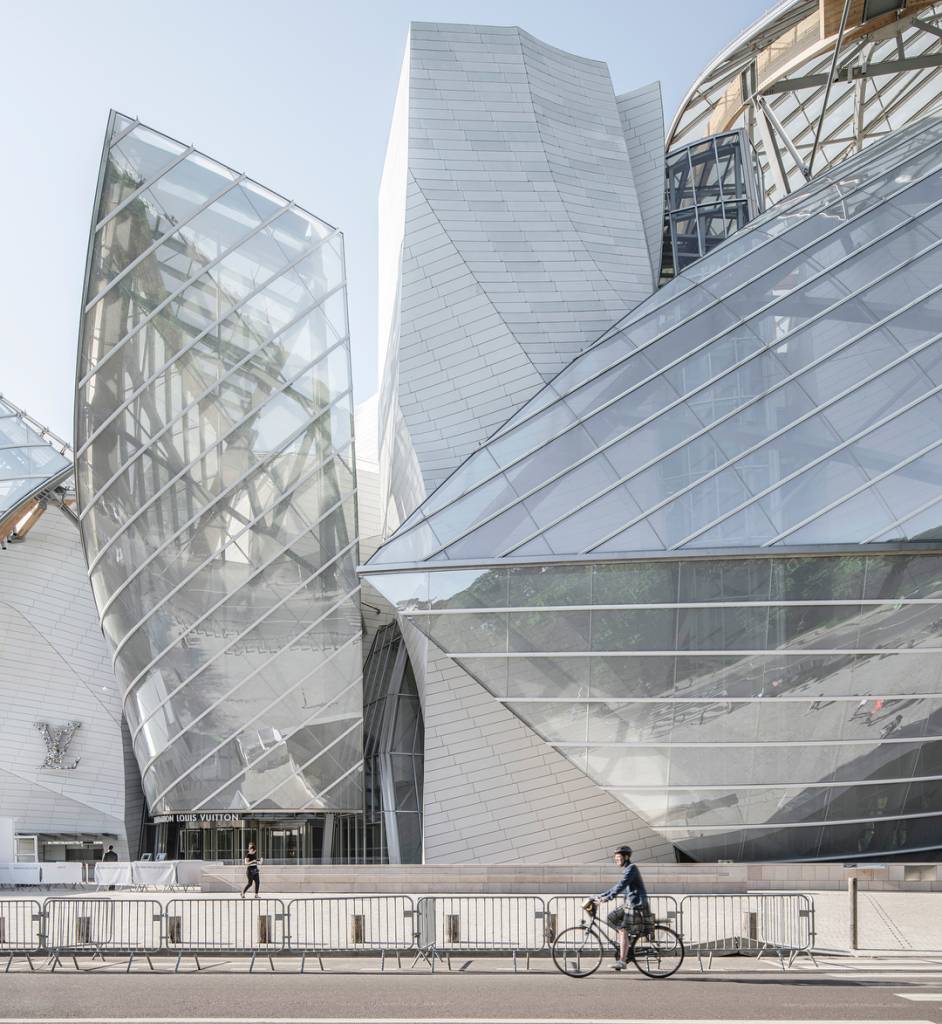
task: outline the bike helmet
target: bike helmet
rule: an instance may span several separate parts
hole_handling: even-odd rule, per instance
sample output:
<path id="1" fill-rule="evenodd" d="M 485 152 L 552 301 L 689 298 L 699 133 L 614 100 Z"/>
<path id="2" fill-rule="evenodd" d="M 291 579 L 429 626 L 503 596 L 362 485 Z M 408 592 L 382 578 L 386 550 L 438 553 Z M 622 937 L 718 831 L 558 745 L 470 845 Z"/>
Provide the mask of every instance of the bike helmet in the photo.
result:
<path id="1" fill-rule="evenodd" d="M 626 845 L 623 845 L 613 851 L 613 854 L 622 854 L 622 855 L 630 858 L 632 854 L 632 848 Z"/>

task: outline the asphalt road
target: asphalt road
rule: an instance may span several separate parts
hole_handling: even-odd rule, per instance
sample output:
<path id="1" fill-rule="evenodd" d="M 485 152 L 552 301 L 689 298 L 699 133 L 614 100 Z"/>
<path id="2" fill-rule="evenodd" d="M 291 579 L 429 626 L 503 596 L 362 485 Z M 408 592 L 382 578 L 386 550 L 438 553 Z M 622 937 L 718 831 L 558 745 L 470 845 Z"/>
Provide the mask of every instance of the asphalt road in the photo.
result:
<path id="1" fill-rule="evenodd" d="M 577 981 L 549 972 L 516 973 L 474 965 L 468 972 L 376 972 L 353 965 L 348 969 L 304 974 L 228 973 L 225 963 L 199 973 L 120 973 L 120 964 L 90 972 L 23 973 L 0 974 L 0 1024 L 16 1021 L 200 1022 L 328 1021 L 332 1024 L 373 1021 L 424 1022 L 526 1022 L 705 1021 L 926 1021 L 942 1024 L 942 972 L 937 965 L 914 962 L 892 969 L 861 964 L 852 969 L 718 971 L 703 975 L 691 971 L 663 981 L 607 973 Z"/>

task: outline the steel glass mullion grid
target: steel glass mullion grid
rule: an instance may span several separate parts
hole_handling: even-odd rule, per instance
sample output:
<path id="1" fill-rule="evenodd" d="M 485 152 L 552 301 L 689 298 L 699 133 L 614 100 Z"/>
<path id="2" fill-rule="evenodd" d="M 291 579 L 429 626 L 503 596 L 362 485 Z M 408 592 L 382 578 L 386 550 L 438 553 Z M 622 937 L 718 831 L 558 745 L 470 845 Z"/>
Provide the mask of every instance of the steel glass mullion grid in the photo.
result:
<path id="1" fill-rule="evenodd" d="M 299 478 L 285 491 L 281 492 L 270 502 L 250 519 L 234 534 L 227 534 L 225 542 L 205 558 L 150 608 L 146 614 L 131 627 L 116 647 L 115 654 L 122 647 L 129 637 L 161 607 L 204 569 L 225 554 L 227 550 L 249 531 L 266 515 L 293 495 L 316 475 L 336 461 L 340 452 L 332 451 L 329 456 Z M 142 568 L 140 566 L 122 585 L 122 589 L 139 576 Z M 351 491 L 328 511 L 334 511 L 355 492 Z M 153 554 L 158 555 L 167 548 L 169 542 L 165 542 Z M 322 514 L 314 525 L 319 525 L 326 516 Z M 109 607 L 116 594 L 107 601 Z M 106 613 L 103 609 L 101 617 Z"/>
<path id="2" fill-rule="evenodd" d="M 649 657 L 661 658 L 667 655 L 675 657 L 807 657 L 811 655 L 845 656 L 849 654 L 864 655 L 901 655 L 942 654 L 942 647 L 896 648 L 831 648 L 805 647 L 796 649 L 773 648 L 759 649 L 710 649 L 684 650 L 662 649 L 658 650 L 578 651 L 567 650 L 559 651 L 490 652 L 457 651 L 445 653 L 453 659 L 482 659 L 509 658 L 545 659 Z M 410 617 L 412 612 L 401 612 L 403 616 Z"/>
<path id="3" fill-rule="evenodd" d="M 942 385 L 937 385 L 927 392 L 879 420 L 874 422 L 793 472 L 779 479 L 723 515 L 699 528 L 671 546 L 669 550 L 677 549 L 778 489 L 856 442 L 867 435 L 891 422 L 942 391 Z M 753 453 L 801 423 L 810 419 L 914 356 L 918 355 L 942 339 L 940 332 L 883 368 L 816 407 L 784 428 L 760 442 L 731 461 L 736 461 Z M 821 515 L 885 477 L 886 472 L 871 479 L 830 505 L 822 509 L 767 541 L 762 546 L 768 546 Z M 938 443 L 930 445 L 899 463 L 890 473 L 936 447 Z M 711 472 L 695 482 L 690 489 L 718 474 Z M 599 544 L 616 536 L 620 530 L 599 542 Z M 729 467 L 727 463 L 719 471 Z"/>
<path id="4" fill-rule="evenodd" d="M 942 339 L 942 331 L 887 364 L 882 368 L 814 407 L 806 413 L 670 495 L 583 549 L 583 553 L 589 553 L 659 510 L 767 445 L 855 392 Z M 827 452 L 760 491 L 735 508 L 671 545 L 667 550 L 675 550 L 709 529 L 717 525 L 861 438 L 939 392 L 939 385 L 917 399 L 836 446 Z M 907 306 L 831 351 L 726 416 L 714 422 L 710 427 L 685 441 L 681 447 L 758 401 L 762 401 L 775 391 L 807 371 L 815 368 L 824 360 L 843 351 L 906 310 Z M 545 529 L 555 526 L 635 475 L 661 460 L 655 459 L 599 494 L 593 497 Z M 942 290 L 941 285 L 913 301 L 918 303 Z M 539 531 L 510 550 L 515 550 L 543 531 Z M 942 239 L 931 247 L 942 244 Z M 891 274 L 901 269 L 895 267 Z"/>
<path id="5" fill-rule="evenodd" d="M 714 749 L 737 748 L 746 748 L 826 746 L 830 747 L 863 746 L 877 747 L 887 744 L 923 744 L 942 740 L 942 735 L 929 735 L 916 737 L 902 737 L 890 736 L 886 738 L 838 739 L 755 740 L 743 741 L 720 740 L 712 741 L 637 741 L 563 742 L 546 741 L 553 747 L 571 749 L 612 748 L 610 749 L 652 748 L 664 751 L 674 748 L 691 749 L 710 748 Z"/>
<path id="6" fill-rule="evenodd" d="M 323 799 L 324 795 L 331 792 L 335 786 L 339 785 L 346 778 L 363 767 L 363 762 L 361 758 L 352 768 L 348 768 L 339 778 L 335 778 L 333 782 L 327 786 L 301 808 L 302 811 L 306 811 L 309 806 L 317 800 Z M 357 726 L 353 726 L 348 732 L 352 732 Z M 362 720 L 356 724 L 362 725 Z"/>
<path id="7" fill-rule="evenodd" d="M 311 367 L 309 366 L 281 386 L 277 391 L 271 392 L 265 403 L 246 414 L 221 437 L 217 439 L 197 457 L 191 460 L 126 519 L 97 551 L 89 563 L 89 575 L 116 540 L 127 532 L 128 528 L 166 492 L 184 476 L 206 453 L 222 443 L 254 416 L 258 415 L 267 403 L 290 388 Z"/>
<path id="8" fill-rule="evenodd" d="M 142 251 L 115 276 L 98 294 L 87 303 L 83 311 L 86 315 L 107 294 L 145 259 L 159 248 L 169 239 L 186 227 L 198 216 L 208 209 L 245 180 L 245 175 L 241 175 L 236 179 L 227 181 L 226 185 L 178 223 L 173 223 L 172 218 L 166 211 L 162 211 L 164 217 L 171 221 L 172 226 Z"/>
<path id="9" fill-rule="evenodd" d="M 734 323 L 658 369 L 634 385 L 578 417 L 566 426 L 473 484 L 465 491 L 436 508 L 424 518 L 420 518 L 395 538 L 404 536 L 426 522 L 430 524 L 437 515 L 450 507 L 467 495 L 482 487 L 550 443 L 645 385 L 656 379 L 726 335 L 739 328 L 742 323 Z M 537 411 L 532 418 L 560 402 L 565 402 L 567 397 L 586 385 L 594 382 L 637 353 L 645 353 L 647 349 L 738 292 L 812 247 L 817 245 L 848 226 L 872 213 L 872 207 L 844 221 L 730 291 L 651 339 L 642 346 L 632 350 L 558 397 L 553 402 Z M 902 230 L 919 219 L 924 214 L 940 205 L 941 199 L 926 207 L 832 264 L 829 268 L 813 275 L 789 291 L 778 295 L 752 313 L 753 317 L 772 309 L 789 296 L 833 272 L 834 268 L 848 262 L 897 231 Z M 763 354 L 772 345 L 767 345 L 728 368 L 651 417 L 631 429 L 639 429 L 652 419 L 735 371 L 751 359 Z M 776 343 L 823 317 L 841 305 L 857 296 L 887 275 L 882 275 L 866 286 L 857 289 L 809 319 L 802 325 L 786 333 Z M 596 454 L 627 436 L 630 431 L 626 431 L 556 475 L 542 482 L 539 486 L 543 487 L 554 481 L 561 473 L 569 472 Z M 884 197 L 889 201 L 914 187 L 938 172 L 939 168 L 935 168 Z M 485 519 L 474 524 L 472 528 L 457 536 L 425 556 L 429 559 L 489 520 Z M 491 518 L 524 500 L 532 494 L 533 490 L 491 514 Z M 845 202 L 847 197 L 866 189 L 862 187 L 852 191 L 826 208 Z M 921 150 L 920 154 L 932 149 L 937 142 Z M 515 425 L 514 429 L 530 419 Z M 508 431 L 500 437 L 510 435 Z"/>
<path id="10" fill-rule="evenodd" d="M 196 762 L 188 767 L 186 771 L 154 798 L 154 804 L 171 789 L 186 777 L 226 744 L 237 737 L 241 732 L 260 718 L 291 694 L 320 669 L 353 642 L 359 642 L 359 635 L 353 635 L 328 657 L 320 662 L 298 681 L 282 692 L 269 704 L 248 721 L 240 723 L 239 728 Z M 351 599 L 360 589 L 358 585 L 332 605 L 323 615 L 322 619 Z M 337 695 L 325 706 L 318 709 L 317 714 L 309 717 L 306 722 L 310 721 L 353 686 L 362 681 L 362 672 L 356 680 Z M 268 616 L 276 608 L 272 608 L 236 639 L 236 642 Z M 147 771 L 152 770 L 154 762 L 172 746 L 173 740 L 148 764 Z M 290 595 L 285 600 L 289 598 L 309 584 L 319 573 L 315 573 Z M 283 653 L 291 645 L 286 645 L 279 650 L 278 654 Z M 335 559 L 321 568 L 325 568 L 332 563 Z M 229 644 L 224 650 L 228 650 L 233 644 Z M 297 642 L 297 636 L 290 644 Z M 274 607 L 279 607 L 283 601 Z M 318 624 L 314 623 L 311 628 Z"/>
<path id="11" fill-rule="evenodd" d="M 194 284 L 209 273 L 213 268 L 245 245 L 283 215 L 295 209 L 294 203 L 290 203 L 272 213 L 241 238 L 208 263 L 202 266 L 199 271 L 183 281 L 176 289 L 171 292 L 137 323 L 79 380 L 77 388 L 79 392 L 100 372 L 103 366 L 133 338 L 137 335 L 172 302 L 179 298 Z M 76 454 L 81 454 L 82 448 Z"/>
<path id="12" fill-rule="evenodd" d="M 151 178 L 146 180 L 127 196 L 95 225 L 93 236 L 97 235 L 100 230 L 130 204 L 172 170 L 191 156 L 196 151 L 194 146 L 183 147 L 180 143 L 162 136 L 176 146 L 181 146 L 181 152 Z M 134 127 L 125 132 L 116 140 L 110 143 L 108 147 L 109 160 L 114 147 L 136 128 L 142 126 L 137 123 Z"/>
<path id="13" fill-rule="evenodd" d="M 155 806 L 163 797 L 233 739 L 295 691 L 320 669 L 349 647 L 359 642 L 359 635 L 354 635 L 282 693 L 273 701 L 254 715 L 251 719 L 241 723 L 238 728 L 190 766 L 152 799 Z M 319 708 L 294 728 L 282 735 L 286 741 L 296 732 L 305 727 L 313 721 L 334 703 L 362 682 L 362 674 L 337 694 L 325 705 Z M 254 761 L 191 809 L 196 810 L 256 764 L 271 751 L 266 751 Z M 355 595 L 360 587 L 356 587 L 335 605 L 334 609 Z"/>
<path id="14" fill-rule="evenodd" d="M 303 764 L 297 767 L 297 775 L 303 773 L 308 767 L 338 744 L 358 728 L 362 726 L 362 719 L 360 719 L 333 740 L 325 747 Z M 291 779 L 280 780 L 274 787 L 251 803 L 247 809 L 250 811 L 256 809 L 261 802 L 268 799 Z M 331 788 L 363 765 L 362 760 L 355 764 L 329 786 L 316 795 L 313 799 L 317 800 Z M 305 809 L 313 801 L 308 801 L 301 809 Z M 227 785 L 231 784 L 232 779 Z"/>
<path id="15" fill-rule="evenodd" d="M 677 398 L 627 430 L 605 442 L 589 453 L 494 512 L 475 522 L 462 533 L 425 555 L 423 559 L 431 559 L 509 509 L 520 504 L 539 491 L 653 422 L 738 370 L 750 362 L 766 354 L 793 335 L 805 329 L 866 292 L 881 282 L 942 245 L 942 239 L 932 243 L 915 256 L 891 268 L 847 295 L 843 296 L 831 305 L 771 342 L 763 345 L 760 338 L 755 338 L 761 346 L 718 374 Z M 832 356 L 851 346 L 912 306 L 941 290 L 937 287 L 868 328 L 794 372 L 764 391 L 720 417 L 612 483 L 530 534 L 501 553 L 502 558 L 571 517 L 597 500 L 701 437 L 707 435 L 718 426 L 768 397 Z M 588 552 L 640 521 L 665 504 L 732 465 L 757 449 L 826 407 L 820 404 L 809 413 L 769 436 L 678 492 L 664 499 L 645 513 L 622 525 L 584 550 Z M 617 401 L 648 383 L 713 343 L 717 338 L 742 325 L 738 323 L 707 340 L 655 373 L 628 389 L 611 401 Z M 872 241 L 875 245 L 891 234 L 908 226 L 927 211 L 923 210 L 914 217 L 903 221 Z M 829 273 L 836 266 L 855 258 L 869 246 L 857 250 L 829 268 Z M 928 342 L 897 360 L 902 361 L 910 355 L 917 354 Z M 870 377 L 870 380 L 896 365 L 891 363 Z M 804 281 L 805 287 L 826 274 L 826 272 Z M 829 400 L 828 405 L 856 388 L 851 388 L 835 399 Z M 938 200 L 926 209 L 932 209 L 942 204 L 942 200 Z M 767 308 L 773 308 L 781 299 L 775 299 Z M 858 386 L 868 383 L 866 378 Z M 572 430 L 570 425 L 563 433 Z"/>
<path id="16" fill-rule="evenodd" d="M 271 565 L 273 561 L 282 555 L 301 539 L 322 523 L 328 515 L 343 507 L 355 492 L 351 491 L 335 504 L 316 522 L 310 525 L 290 541 L 278 552 L 240 585 L 241 590 Z M 160 709 L 165 706 L 198 675 L 204 670 L 203 665 L 171 690 L 142 718 L 132 732 L 132 742 L 136 741 L 146 725 Z M 185 728 L 181 730 L 180 734 L 186 731 L 206 714 L 271 663 L 287 648 L 283 648 L 261 665 L 253 670 L 221 698 L 207 708 Z M 250 627 L 249 632 L 257 626 L 272 611 L 279 607 L 305 587 L 321 572 L 319 568 L 315 573 Z M 307 625 L 291 640 L 290 646 L 307 634 L 334 610 L 335 606 L 332 606 L 314 622 Z M 234 595 L 230 594 L 222 599 L 191 627 L 190 631 Z M 342 556 L 338 556 L 320 568 L 324 568 Z M 163 657 L 172 647 L 163 652 L 159 657 Z M 188 634 L 184 633 L 179 639 L 183 639 Z M 229 644 L 224 650 L 228 650 L 233 645 Z M 242 639 L 243 633 L 236 640 Z"/>
<path id="17" fill-rule="evenodd" d="M 145 624 L 161 606 L 197 575 L 204 568 L 224 554 L 229 547 L 254 526 L 258 519 L 294 493 L 303 481 L 307 481 L 314 474 L 334 462 L 332 457 L 298 480 L 288 491 L 281 492 L 268 508 L 259 513 L 236 534 L 228 536 L 225 544 L 206 558 L 183 580 L 148 610 L 125 634 L 115 646 L 114 655 L 115 659 L 133 634 Z M 283 553 L 304 536 L 323 523 L 327 516 L 343 506 L 345 502 L 354 496 L 356 492 L 355 486 L 349 493 L 343 495 L 326 510 L 322 512 L 283 548 L 279 555 Z"/>
<path id="18" fill-rule="evenodd" d="M 764 543 L 762 547 L 767 547 L 778 542 L 822 516 L 828 513 L 840 505 L 894 474 L 942 445 L 942 437 L 902 460 L 889 469 L 868 480 L 845 495 L 790 527 Z M 928 394 L 912 403 L 913 406 L 926 399 L 942 391 L 942 384 Z M 905 413 L 909 409 L 904 407 L 897 416 Z M 886 425 L 880 422 L 877 426 Z M 895 415 L 889 419 L 896 419 Z"/>
<path id="19" fill-rule="evenodd" d="M 714 296 L 708 292 L 712 300 L 652 338 L 641 347 L 627 352 L 562 393 L 557 392 L 549 404 L 540 405 L 524 418 L 516 419 L 527 407 L 522 409 L 492 435 L 491 441 L 506 436 L 523 424 L 529 422 L 556 402 L 562 400 L 630 358 L 635 351 L 642 351 L 753 283 L 813 246 L 867 215 L 868 209 L 849 218 L 776 262 L 771 264 L 721 296 Z M 829 188 L 840 188 L 841 183 L 831 180 L 834 169 L 829 169 L 819 175 L 809 184 L 772 207 L 749 225 L 751 229 L 761 229 L 764 223 L 786 212 L 792 214 Z M 630 329 L 633 325 L 674 300 L 672 296 L 659 298 L 657 293 L 643 304 L 644 310 L 634 311 L 610 328 L 557 375 L 561 376 L 578 363 L 582 356 Z M 928 124 L 916 130 L 903 133 L 903 137 L 885 145 L 882 151 L 883 156 L 893 153 L 914 139 L 931 132 L 936 125 Z M 869 190 L 872 181 L 868 178 L 866 182 L 851 188 L 816 214 L 820 216 L 833 207 L 841 206 L 850 197 Z M 751 256 L 776 240 L 788 237 L 790 228 L 777 235 L 770 236 L 754 249 L 740 257 L 739 262 L 748 262 Z M 881 200 L 891 200 L 927 178 L 934 172 L 929 172 L 897 189 L 882 196 Z M 695 282 L 695 287 L 699 287 L 729 269 L 730 264 L 723 264 L 720 268 Z M 917 159 L 939 145 L 940 141 L 936 139 L 924 147 L 908 155 L 907 160 Z M 536 395 L 528 405 L 539 400 L 545 389 Z M 860 162 L 866 157 L 858 156 L 853 162 Z M 554 387 L 555 379 L 547 384 L 547 388 Z M 846 174 L 846 167 L 841 165 L 840 170 Z M 680 300 L 686 291 L 675 297 Z M 886 174 L 889 170 L 883 169 L 879 174 Z"/>
<path id="20" fill-rule="evenodd" d="M 233 687 L 205 708 L 184 727 L 170 737 L 163 748 L 147 760 L 140 772 L 143 779 L 156 762 L 184 735 L 200 721 L 261 673 L 282 655 L 315 629 L 350 597 L 349 594 L 328 607 L 317 619 L 309 623 L 273 654 L 236 683 Z M 145 724 L 178 693 L 200 674 L 201 668 L 181 683 L 144 717 L 133 733 L 132 742 L 135 746 L 144 729 Z M 309 585 L 321 573 L 319 569 L 273 608 L 254 623 L 236 639 L 236 643 L 259 625 L 268 615 Z M 301 680 L 306 680 L 328 663 L 330 659 L 319 661 Z M 275 703 L 293 691 L 295 687 L 279 695 Z M 233 644 L 229 644 L 224 650 L 229 650 Z M 339 559 L 333 559 L 328 565 Z"/>
<path id="21" fill-rule="evenodd" d="M 222 491 L 207 505 L 200 509 L 153 551 L 121 585 L 111 596 L 104 606 L 100 614 L 101 619 L 113 601 L 133 579 L 171 543 L 179 537 L 207 512 L 230 494 L 247 479 L 271 464 L 278 455 L 283 454 L 287 447 L 295 441 L 343 400 L 349 397 L 351 393 L 348 389 L 317 414 L 311 418 L 293 434 L 284 440 L 263 459 L 240 475 L 236 480 Z M 333 455 L 338 456 L 341 452 L 334 450 Z M 91 577 L 91 569 L 87 573 Z"/>
<path id="22" fill-rule="evenodd" d="M 208 335 L 219 327 L 230 317 L 239 313 L 239 310 L 271 285 L 286 275 L 305 259 L 316 251 L 334 235 L 328 235 L 306 249 L 297 257 L 283 265 L 270 276 L 231 306 L 225 312 L 177 351 L 136 388 L 83 442 L 75 455 L 80 456 L 111 423 L 171 367 Z M 237 250 L 258 231 L 240 241 L 226 256 Z M 271 219 L 281 217 L 287 211 L 281 211 Z M 106 359 L 102 359 L 96 368 L 96 373 Z M 116 347 L 109 350 L 109 356 L 115 352 Z M 212 264 L 206 265 L 208 270 L 218 259 Z"/>
<path id="23" fill-rule="evenodd" d="M 333 351 L 344 346 L 347 340 L 345 336 L 335 342 L 333 346 L 304 367 L 275 391 L 271 392 L 264 403 L 252 409 L 230 427 L 224 435 L 215 439 L 187 463 L 122 525 L 119 529 L 96 554 L 90 566 L 89 572 L 96 566 L 102 556 L 116 538 L 123 535 L 127 526 L 146 510 L 210 452 L 222 444 L 251 419 L 260 413 L 270 401 L 289 390 L 300 379 Z M 178 416 L 167 424 L 167 427 L 179 421 L 186 412 L 201 399 L 196 399 Z M 308 421 L 308 425 L 318 419 L 335 404 L 336 400 L 318 412 L 314 418 Z M 153 447 L 154 438 L 130 460 Z M 93 500 L 97 502 L 106 488 L 102 488 Z M 213 390 L 222 382 L 223 378 L 209 389 Z M 346 396 L 349 391 L 345 391 L 340 397 Z M 86 512 L 95 506 L 90 504 Z M 106 487 L 112 485 L 110 480 Z"/>
<path id="24" fill-rule="evenodd" d="M 865 539 L 862 543 L 867 544 L 877 542 L 879 538 L 901 527 L 912 519 L 942 502 L 942 493 L 938 496 L 933 498 L 914 509 L 901 516 L 897 516 L 888 526 L 881 528 L 873 534 Z"/>
<path id="25" fill-rule="evenodd" d="M 194 408 L 220 387 L 248 362 L 270 345 L 299 324 L 314 312 L 336 293 L 345 288 L 346 282 L 341 282 L 268 337 L 264 339 L 227 370 L 214 382 L 207 387 L 170 419 L 133 454 L 114 473 L 94 494 L 87 503 L 89 507 L 93 506 L 107 489 L 142 455 L 151 449 L 162 436 L 174 425 L 179 422 Z M 338 344 L 348 342 L 350 337 L 346 334 L 338 335 L 335 342 L 326 349 L 318 360 L 334 351 Z M 80 514 L 80 519 L 84 517 L 88 509 L 84 509 Z M 336 328 L 331 324 L 333 331 L 337 334 Z"/>
<path id="26" fill-rule="evenodd" d="M 329 560 L 321 565 L 307 578 L 275 604 L 270 607 L 258 618 L 226 645 L 218 650 L 183 681 L 177 687 L 174 693 L 186 686 L 216 660 L 296 594 L 305 588 L 322 572 L 346 555 L 359 541 L 355 536 L 353 541 Z M 179 636 L 165 647 L 129 682 L 123 698 L 125 708 L 132 693 L 145 675 L 182 641 L 186 635 L 190 633 L 229 600 L 235 594 L 226 595 L 208 609 Z M 316 524 L 311 524 L 288 544 L 260 566 L 239 586 L 240 591 L 264 571 L 291 546 L 312 530 Z"/>

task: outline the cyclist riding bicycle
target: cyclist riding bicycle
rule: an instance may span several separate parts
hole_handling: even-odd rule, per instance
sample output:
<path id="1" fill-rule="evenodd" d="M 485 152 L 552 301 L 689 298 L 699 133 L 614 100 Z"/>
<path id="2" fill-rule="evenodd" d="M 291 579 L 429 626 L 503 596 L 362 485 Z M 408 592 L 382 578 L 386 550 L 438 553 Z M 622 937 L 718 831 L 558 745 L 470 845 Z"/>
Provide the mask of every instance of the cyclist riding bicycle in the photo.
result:
<path id="1" fill-rule="evenodd" d="M 612 969 L 619 971 L 623 970 L 627 964 L 631 925 L 636 916 L 649 913 L 649 903 L 647 894 L 638 866 L 631 863 L 632 849 L 628 846 L 622 846 L 613 852 L 613 859 L 616 866 L 624 869 L 622 877 L 613 887 L 594 898 L 599 903 L 614 899 L 624 892 L 625 898 L 623 906 L 612 911 L 608 916 L 608 923 L 619 931 L 619 959 L 612 965 Z"/>

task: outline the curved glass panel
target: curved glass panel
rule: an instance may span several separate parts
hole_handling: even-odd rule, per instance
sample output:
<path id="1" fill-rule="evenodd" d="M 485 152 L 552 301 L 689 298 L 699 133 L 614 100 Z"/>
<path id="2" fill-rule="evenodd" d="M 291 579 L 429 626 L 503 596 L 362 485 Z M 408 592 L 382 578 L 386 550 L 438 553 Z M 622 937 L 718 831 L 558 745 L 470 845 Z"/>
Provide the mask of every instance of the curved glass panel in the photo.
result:
<path id="1" fill-rule="evenodd" d="M 76 485 L 93 590 L 124 691 L 124 705 L 151 813 L 200 810 L 357 810 L 360 806 L 362 697 L 350 366 L 342 236 L 330 226 L 211 159 L 141 126 L 106 146 L 88 270 L 79 360 Z"/>

